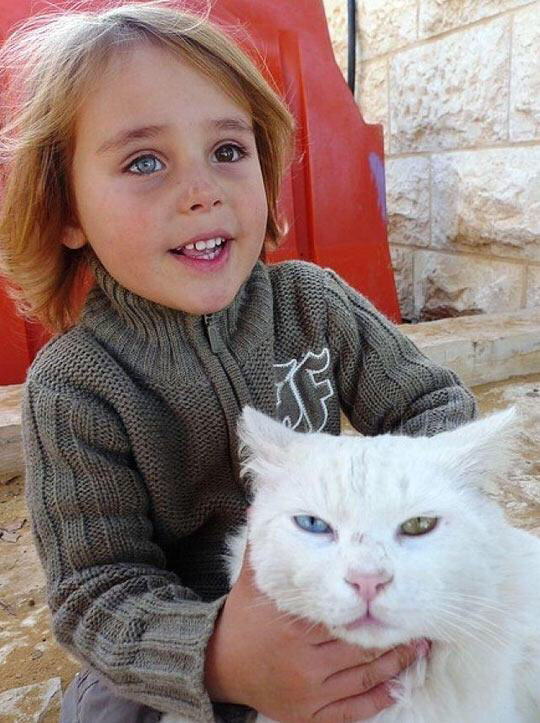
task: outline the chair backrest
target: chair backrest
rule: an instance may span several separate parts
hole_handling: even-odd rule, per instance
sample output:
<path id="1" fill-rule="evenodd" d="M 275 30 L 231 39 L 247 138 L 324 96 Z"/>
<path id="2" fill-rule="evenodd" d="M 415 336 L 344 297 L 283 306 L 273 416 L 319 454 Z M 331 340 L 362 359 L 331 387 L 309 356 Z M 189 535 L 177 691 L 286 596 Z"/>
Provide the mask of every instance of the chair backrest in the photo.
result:
<path id="1" fill-rule="evenodd" d="M 280 202 L 291 228 L 282 246 L 266 258 L 270 262 L 293 258 L 310 260 L 324 267 L 331 267 L 371 300 L 381 311 L 395 321 L 399 321 L 399 310 L 387 239 L 386 222 L 382 127 L 365 123 L 335 61 L 321 0 L 214 0 L 211 16 L 217 23 L 236 29 L 235 36 L 266 74 L 270 74 L 295 116 L 298 126 L 296 159 L 285 180 Z M 0 334 L 3 344 L 0 366 L 0 385 L 24 381 L 25 372 L 46 336 L 39 325 L 26 322 L 18 317 L 4 291 L 0 288 Z M 15 24 L 29 15 L 52 10 L 49 0 L 2 0 L 0 7 L 0 33 L 4 39 Z M 201 9 L 202 0 L 182 0 L 178 6 Z M 96 0 L 89 6 L 99 8 L 109 3 Z M 69 6 L 69 1 L 57 0 L 54 7 Z"/>

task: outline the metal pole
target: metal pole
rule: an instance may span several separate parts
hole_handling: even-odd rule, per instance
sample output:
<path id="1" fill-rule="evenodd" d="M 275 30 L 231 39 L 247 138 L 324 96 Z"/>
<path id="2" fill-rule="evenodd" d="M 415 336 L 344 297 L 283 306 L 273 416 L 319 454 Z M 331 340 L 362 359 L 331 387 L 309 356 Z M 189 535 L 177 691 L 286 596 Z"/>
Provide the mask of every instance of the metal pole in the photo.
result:
<path id="1" fill-rule="evenodd" d="M 354 97 L 355 89 L 356 61 L 356 0 L 348 0 L 348 64 L 347 68 L 348 74 L 348 85 Z"/>

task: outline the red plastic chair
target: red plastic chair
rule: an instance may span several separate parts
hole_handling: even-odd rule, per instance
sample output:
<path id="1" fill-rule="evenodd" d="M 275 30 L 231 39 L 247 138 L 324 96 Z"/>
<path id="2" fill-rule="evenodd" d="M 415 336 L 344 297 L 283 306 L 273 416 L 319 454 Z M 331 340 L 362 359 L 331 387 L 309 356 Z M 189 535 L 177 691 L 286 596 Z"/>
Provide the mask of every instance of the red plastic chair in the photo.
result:
<path id="1" fill-rule="evenodd" d="M 215 0 L 211 15 L 216 22 L 245 30 L 257 50 L 239 33 L 234 36 L 261 66 L 261 58 L 295 116 L 298 125 L 297 158 L 284 183 L 280 205 L 292 226 L 283 245 L 266 259 L 271 262 L 294 258 L 310 260 L 335 270 L 393 320 L 400 321 L 399 309 L 387 242 L 382 127 L 365 124 L 335 61 L 321 0 L 297 0 L 285 3 L 281 0 Z M 0 385 L 23 382 L 28 366 L 46 337 L 39 325 L 29 324 L 16 316 L 11 302 L 0 287 L 0 336 L 3 346 L 0 362 Z M 0 32 L 3 38 L 15 24 L 30 14 L 51 11 L 50 3 L 42 0 L 0 0 Z M 189 0 L 181 5 L 200 10 L 201 1 Z M 90 5 L 97 8 L 106 4 L 97 0 Z"/>

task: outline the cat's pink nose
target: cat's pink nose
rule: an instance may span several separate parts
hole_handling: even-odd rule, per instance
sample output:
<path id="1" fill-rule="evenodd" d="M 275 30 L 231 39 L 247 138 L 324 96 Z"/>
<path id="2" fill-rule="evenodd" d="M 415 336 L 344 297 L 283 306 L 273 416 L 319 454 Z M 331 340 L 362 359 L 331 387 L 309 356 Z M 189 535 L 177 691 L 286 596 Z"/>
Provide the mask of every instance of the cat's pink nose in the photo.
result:
<path id="1" fill-rule="evenodd" d="M 367 602 L 372 600 L 392 581 L 393 576 L 383 571 L 372 573 L 367 573 L 357 570 L 349 570 L 345 579 L 347 583 L 355 587 L 361 598 Z"/>

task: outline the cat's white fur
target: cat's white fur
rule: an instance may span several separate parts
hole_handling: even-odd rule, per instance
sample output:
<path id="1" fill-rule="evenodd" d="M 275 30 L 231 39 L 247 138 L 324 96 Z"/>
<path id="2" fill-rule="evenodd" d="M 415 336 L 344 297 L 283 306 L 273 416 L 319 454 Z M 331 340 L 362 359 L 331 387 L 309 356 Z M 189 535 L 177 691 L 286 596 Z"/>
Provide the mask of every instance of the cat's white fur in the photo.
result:
<path id="1" fill-rule="evenodd" d="M 396 683 L 397 704 L 371 719 L 375 723 L 540 723 L 540 540 L 510 526 L 485 491 L 505 479 L 513 463 L 518 422 L 512 409 L 429 438 L 385 435 L 374 438 L 297 433 L 251 409 L 245 409 L 239 430 L 245 455 L 244 469 L 255 491 L 247 526 L 230 541 L 229 573 L 233 582 L 239 573 L 247 540 L 258 588 L 273 599 L 280 610 L 326 625 L 335 636 L 364 647 L 386 647 L 425 637 L 432 641 L 430 656 L 414 664 Z M 348 630 L 345 626 L 364 615 L 367 606 L 346 578 L 350 569 L 366 573 L 383 570 L 392 579 L 370 604 L 370 612 L 385 624 Z M 418 516 L 439 517 L 436 527 L 428 533 L 410 538 L 399 532 L 401 523 Z M 293 517 L 304 514 L 325 520 L 336 533 L 332 535 L 307 532 L 297 526 Z M 163 723 L 181 720 L 168 715 Z"/>

